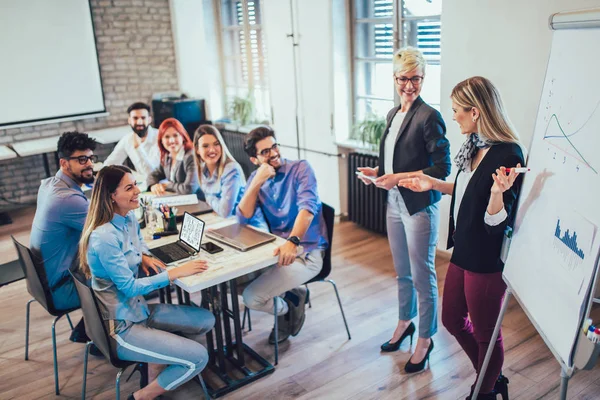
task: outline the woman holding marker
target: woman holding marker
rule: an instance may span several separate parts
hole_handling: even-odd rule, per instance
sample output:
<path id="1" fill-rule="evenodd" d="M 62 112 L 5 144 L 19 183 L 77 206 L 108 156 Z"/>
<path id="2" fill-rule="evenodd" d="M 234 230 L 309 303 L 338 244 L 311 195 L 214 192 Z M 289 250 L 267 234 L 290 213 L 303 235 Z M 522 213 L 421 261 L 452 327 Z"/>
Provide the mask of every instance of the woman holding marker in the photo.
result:
<path id="1" fill-rule="evenodd" d="M 405 371 L 411 373 L 423 370 L 434 345 L 431 337 L 437 332 L 438 287 L 435 266 L 435 253 L 438 240 L 440 192 L 432 190 L 416 193 L 398 186 L 399 180 L 417 174 L 423 174 L 442 179 L 449 175 L 451 166 L 449 143 L 445 136 L 446 128 L 440 113 L 422 100 L 420 94 L 425 76 L 426 62 L 422 53 L 414 48 L 403 48 L 393 56 L 393 77 L 396 91 L 400 99 L 400 105 L 389 111 L 387 118 L 387 126 L 380 143 L 379 166 L 375 168 L 357 168 L 364 176 L 358 176 L 365 184 L 373 184 L 387 191 L 387 204 L 386 227 L 395 270 L 397 275 L 399 314 L 397 325 L 391 339 L 381 346 L 381 352 L 397 351 L 404 340 L 409 337 L 411 341 L 416 329 L 412 320 L 419 314 L 418 340 L 413 354 L 405 366 Z"/>
<path id="2" fill-rule="evenodd" d="M 515 211 L 515 205 L 521 182 L 518 176 L 524 157 L 518 135 L 507 117 L 498 90 L 488 79 L 481 77 L 472 77 L 456 85 L 451 94 L 454 117 L 466 139 L 454 160 L 459 170 L 455 182 L 447 182 L 425 175 L 400 180 L 399 186 L 418 192 L 435 190 L 452 195 L 448 247 L 454 247 L 444 286 L 442 316 L 442 323 L 457 340 L 470 359 L 478 375 L 482 365 L 499 313 L 506 286 L 502 279 L 503 263 L 500 258 L 504 230 L 512 221 Z M 477 399 L 496 399 L 496 394 L 502 394 L 503 400 L 508 400 L 508 380 L 500 374 L 504 357 L 502 337 L 500 332 Z M 506 166 L 512 167 L 508 175 Z"/>
<path id="3" fill-rule="evenodd" d="M 170 194 L 195 194 L 199 187 L 197 171 L 195 165 L 194 158 L 193 143 L 183 125 L 176 118 L 168 118 L 161 123 L 158 133 L 158 144 L 160 152 L 160 166 L 152 172 L 148 178 L 147 184 L 152 193 L 159 196 Z"/>

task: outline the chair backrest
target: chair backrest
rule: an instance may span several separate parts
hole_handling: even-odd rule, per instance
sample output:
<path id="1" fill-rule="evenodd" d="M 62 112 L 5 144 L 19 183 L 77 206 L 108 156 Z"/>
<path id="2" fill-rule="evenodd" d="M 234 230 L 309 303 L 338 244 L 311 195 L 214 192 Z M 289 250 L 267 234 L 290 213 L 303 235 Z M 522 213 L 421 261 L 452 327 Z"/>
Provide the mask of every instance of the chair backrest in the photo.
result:
<path id="1" fill-rule="evenodd" d="M 325 203 L 322 203 L 322 215 L 326 226 L 327 232 L 328 246 L 325 252 L 323 262 L 323 266 L 319 274 L 308 282 L 320 281 L 328 277 L 331 271 L 332 265 L 331 260 L 331 256 L 333 236 L 333 232 L 335 220 L 335 209 Z"/>
<path id="2" fill-rule="evenodd" d="M 113 365 L 120 368 L 131 363 L 117 359 L 116 352 L 110 342 L 110 337 L 103 320 L 101 314 L 97 299 L 91 287 L 87 283 L 84 276 L 80 272 L 71 273 L 80 299 L 83 316 L 85 323 L 86 333 L 96 346 Z"/>
<path id="3" fill-rule="evenodd" d="M 11 235 L 11 238 L 17 251 L 21 267 L 26 279 L 27 289 L 31 296 L 47 310 L 51 314 L 56 316 L 58 312 L 54 307 L 45 272 L 43 265 L 36 264 L 30 249 L 22 244 Z"/>

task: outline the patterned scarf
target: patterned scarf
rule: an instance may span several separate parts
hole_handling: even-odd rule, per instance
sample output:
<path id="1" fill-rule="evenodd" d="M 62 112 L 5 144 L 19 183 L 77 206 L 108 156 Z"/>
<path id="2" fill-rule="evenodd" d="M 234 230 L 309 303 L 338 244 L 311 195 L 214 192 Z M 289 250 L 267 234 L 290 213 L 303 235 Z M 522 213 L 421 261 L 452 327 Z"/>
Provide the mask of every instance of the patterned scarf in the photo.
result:
<path id="1" fill-rule="evenodd" d="M 473 133 L 469 135 L 468 139 L 464 142 L 454 160 L 455 163 L 460 170 L 464 172 L 471 172 L 471 159 L 476 153 L 479 149 L 483 149 L 491 147 L 492 143 L 487 142 L 483 139 L 481 139 L 477 133 Z"/>

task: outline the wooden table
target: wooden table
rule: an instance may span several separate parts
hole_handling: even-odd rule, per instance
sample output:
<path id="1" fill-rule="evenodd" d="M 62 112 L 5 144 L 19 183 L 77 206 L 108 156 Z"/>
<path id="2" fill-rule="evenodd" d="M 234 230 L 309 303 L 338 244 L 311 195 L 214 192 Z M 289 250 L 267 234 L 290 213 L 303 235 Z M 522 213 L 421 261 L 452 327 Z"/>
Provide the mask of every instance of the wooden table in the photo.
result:
<path id="1" fill-rule="evenodd" d="M 3 145 L 4 146 L 0 146 L 0 160 L 4 160 L 16 158 L 17 156 L 17 154 L 7 146 Z"/>
<path id="2" fill-rule="evenodd" d="M 278 258 L 272 254 L 275 248 L 285 243 L 284 239 L 278 238 L 274 241 L 245 252 L 239 251 L 222 243 L 216 242 L 225 250 L 211 255 L 203 251 L 194 258 L 208 260 L 209 268 L 206 272 L 176 280 L 175 284 L 185 291 L 185 303 L 189 304 L 189 293 L 202 292 L 202 307 L 212 310 L 215 316 L 215 328 L 207 334 L 207 346 L 210 358 L 208 367 L 223 384 L 216 388 L 208 379 L 207 384 L 211 397 L 217 398 L 233 391 L 273 372 L 274 366 L 243 342 L 236 279 L 247 274 L 275 264 Z M 199 216 L 206 224 L 206 229 L 217 228 L 235 223 L 235 218 L 223 219 L 212 213 Z M 174 235 L 146 242 L 150 249 L 175 241 L 179 238 Z M 248 361 L 252 361 L 254 365 L 258 364 L 260 368 L 256 370 L 251 368 Z M 228 290 L 231 294 L 231 305 L 228 304 Z M 204 235 L 202 242 L 210 241 Z"/>
<path id="3" fill-rule="evenodd" d="M 109 128 L 93 131 L 88 132 L 88 135 L 96 140 L 99 144 L 109 144 L 117 142 L 122 138 L 128 134 L 132 133 L 132 128 L 128 125 L 124 125 L 126 126 L 121 126 Z"/>
<path id="4" fill-rule="evenodd" d="M 47 153 L 54 153 L 57 166 L 59 165 L 57 151 L 57 146 L 60 136 L 49 137 L 20 142 L 13 144 L 12 147 L 17 154 L 21 157 L 24 157 L 41 154 L 43 155 L 44 165 L 46 176 L 50 177 L 49 163 Z"/>

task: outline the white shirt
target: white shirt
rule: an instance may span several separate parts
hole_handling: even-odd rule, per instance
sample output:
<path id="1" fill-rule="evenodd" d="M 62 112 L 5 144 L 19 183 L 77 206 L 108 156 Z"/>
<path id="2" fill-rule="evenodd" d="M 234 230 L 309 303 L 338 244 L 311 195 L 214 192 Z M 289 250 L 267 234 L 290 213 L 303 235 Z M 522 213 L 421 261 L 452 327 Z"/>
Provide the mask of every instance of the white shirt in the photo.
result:
<path id="1" fill-rule="evenodd" d="M 406 113 L 397 112 L 394 116 L 388 132 L 388 134 L 385 140 L 384 147 L 385 154 L 384 155 L 384 174 L 393 174 L 393 161 L 395 145 L 403 122 L 405 117 L 406 117 Z"/>
<path id="2" fill-rule="evenodd" d="M 160 165 L 160 152 L 157 143 L 158 131 L 149 125 L 146 138 L 136 149 L 133 142 L 135 133 L 133 131 L 128 135 L 124 136 L 117 144 L 111 153 L 103 163 L 104 166 L 124 163 L 128 156 L 134 166 L 135 170 L 146 178 L 155 169 Z"/>
<path id="3" fill-rule="evenodd" d="M 460 206 L 468 185 L 475 171 L 475 170 L 468 172 L 461 171 L 458 175 L 455 184 L 455 199 L 453 213 L 455 224 L 458 220 L 458 213 L 460 209 Z M 484 217 L 484 222 L 490 226 L 496 226 L 503 222 L 508 216 L 504 206 L 497 214 L 491 215 L 486 211 Z"/>

